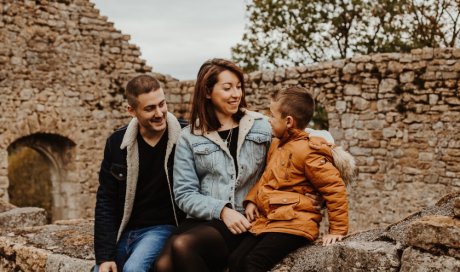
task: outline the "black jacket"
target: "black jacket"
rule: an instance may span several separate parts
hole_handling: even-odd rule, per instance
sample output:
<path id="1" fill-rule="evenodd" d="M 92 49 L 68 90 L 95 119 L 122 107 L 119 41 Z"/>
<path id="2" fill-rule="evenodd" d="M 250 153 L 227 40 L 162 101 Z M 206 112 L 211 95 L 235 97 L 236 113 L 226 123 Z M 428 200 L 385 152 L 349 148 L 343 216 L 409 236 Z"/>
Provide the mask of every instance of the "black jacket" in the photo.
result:
<path id="1" fill-rule="evenodd" d="M 112 134 L 107 140 L 104 151 L 104 158 L 102 162 L 99 177 L 99 187 L 97 193 L 97 198 L 95 211 L 94 244 L 96 263 L 99 264 L 103 262 L 115 260 L 116 245 L 123 227 L 122 224 L 123 219 L 129 220 L 129 215 L 125 216 L 125 203 L 128 196 L 127 192 L 127 168 L 127 148 L 120 149 L 128 127 L 127 125 Z M 173 148 L 167 160 L 167 171 L 169 175 L 169 183 L 172 193 L 172 172 L 173 168 L 175 141 Z M 176 223 L 185 217 L 183 212 L 178 209 L 174 202 L 173 204 L 175 209 L 176 219 Z M 171 126 L 170 121 L 168 117 L 168 126 Z M 179 123 L 176 121 L 180 131 Z"/>

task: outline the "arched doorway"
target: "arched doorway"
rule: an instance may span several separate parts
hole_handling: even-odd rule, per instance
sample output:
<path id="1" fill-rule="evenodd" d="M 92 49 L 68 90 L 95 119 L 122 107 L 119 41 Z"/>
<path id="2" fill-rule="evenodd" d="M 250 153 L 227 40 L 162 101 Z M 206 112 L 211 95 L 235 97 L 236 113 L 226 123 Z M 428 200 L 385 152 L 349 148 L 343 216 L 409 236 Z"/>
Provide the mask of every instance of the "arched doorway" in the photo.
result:
<path id="1" fill-rule="evenodd" d="M 72 186 L 68 184 L 76 184 L 68 180 L 67 170 L 72 160 L 72 151 L 75 144 L 67 138 L 56 134 L 36 133 L 19 139 L 12 143 L 8 148 L 8 176 L 9 184 L 8 191 L 10 202 L 15 205 L 20 207 L 31 206 L 43 207 L 48 213 L 47 217 L 49 222 L 68 218 L 66 210 L 69 206 L 75 206 L 75 199 L 67 197 L 69 194 L 68 190 L 72 190 Z"/>

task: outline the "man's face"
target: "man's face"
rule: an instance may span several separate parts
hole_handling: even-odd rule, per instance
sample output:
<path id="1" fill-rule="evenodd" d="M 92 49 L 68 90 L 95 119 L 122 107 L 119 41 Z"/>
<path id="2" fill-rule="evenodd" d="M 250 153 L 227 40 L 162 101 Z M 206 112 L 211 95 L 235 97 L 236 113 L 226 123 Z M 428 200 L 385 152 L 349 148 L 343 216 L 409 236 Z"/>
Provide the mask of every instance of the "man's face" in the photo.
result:
<path id="1" fill-rule="evenodd" d="M 137 118 L 140 126 L 140 131 L 143 135 L 144 132 L 149 133 L 153 133 L 160 132 L 166 129 L 167 106 L 163 89 L 162 88 L 142 94 L 137 97 L 138 105 L 134 108 L 128 106 L 128 110 L 131 115 L 132 116 Z"/>

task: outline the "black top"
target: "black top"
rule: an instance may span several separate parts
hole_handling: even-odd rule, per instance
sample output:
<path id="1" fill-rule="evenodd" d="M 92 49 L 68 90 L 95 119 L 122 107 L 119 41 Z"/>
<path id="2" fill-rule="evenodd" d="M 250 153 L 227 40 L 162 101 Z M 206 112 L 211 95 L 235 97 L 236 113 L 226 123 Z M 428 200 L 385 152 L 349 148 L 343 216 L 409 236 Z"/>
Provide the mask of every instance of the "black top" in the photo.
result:
<path id="1" fill-rule="evenodd" d="M 146 143 L 139 132 L 137 139 L 139 154 L 139 173 L 134 203 L 131 216 L 127 226 L 127 230 L 142 228 L 156 225 L 165 224 L 175 225 L 174 216 L 164 165 L 165 156 L 168 139 L 168 133 L 165 132 L 159 142 L 153 147 Z"/>
<path id="2" fill-rule="evenodd" d="M 234 162 L 236 173 L 237 176 L 238 174 L 237 155 L 237 144 L 239 131 L 239 127 L 235 127 L 235 128 L 229 130 L 219 131 L 218 134 L 225 142 L 227 138 L 228 140 L 227 145 Z M 232 130 L 232 134 L 229 136 L 231 130 Z"/>

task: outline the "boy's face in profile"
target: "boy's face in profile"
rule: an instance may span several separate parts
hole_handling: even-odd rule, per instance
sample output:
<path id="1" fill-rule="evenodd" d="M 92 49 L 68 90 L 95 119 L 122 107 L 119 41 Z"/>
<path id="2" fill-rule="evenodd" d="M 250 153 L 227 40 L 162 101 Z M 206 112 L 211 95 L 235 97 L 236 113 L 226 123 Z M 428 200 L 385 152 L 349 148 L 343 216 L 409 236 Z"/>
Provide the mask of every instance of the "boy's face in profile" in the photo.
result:
<path id="1" fill-rule="evenodd" d="M 275 137 L 281 139 L 288 127 L 287 124 L 287 117 L 283 118 L 281 113 L 279 109 L 280 109 L 280 101 L 276 101 L 276 102 L 272 100 L 270 104 L 270 115 L 269 122 L 272 128 L 272 132 Z"/>

